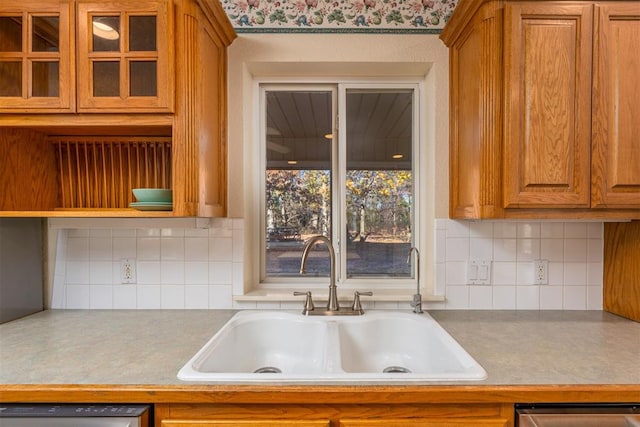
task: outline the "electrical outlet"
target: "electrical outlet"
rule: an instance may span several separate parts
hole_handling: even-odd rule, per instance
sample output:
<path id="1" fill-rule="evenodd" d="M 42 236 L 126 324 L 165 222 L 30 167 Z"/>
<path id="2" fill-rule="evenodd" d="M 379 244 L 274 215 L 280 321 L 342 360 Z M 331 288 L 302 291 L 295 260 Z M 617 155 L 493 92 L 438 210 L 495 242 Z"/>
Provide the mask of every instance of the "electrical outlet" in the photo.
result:
<path id="1" fill-rule="evenodd" d="M 136 268 L 135 259 L 120 259 L 121 284 L 136 284 Z"/>
<path id="2" fill-rule="evenodd" d="M 544 259 L 533 260 L 533 275 L 534 273 L 533 283 L 539 285 L 544 285 L 548 284 L 548 260 Z"/>

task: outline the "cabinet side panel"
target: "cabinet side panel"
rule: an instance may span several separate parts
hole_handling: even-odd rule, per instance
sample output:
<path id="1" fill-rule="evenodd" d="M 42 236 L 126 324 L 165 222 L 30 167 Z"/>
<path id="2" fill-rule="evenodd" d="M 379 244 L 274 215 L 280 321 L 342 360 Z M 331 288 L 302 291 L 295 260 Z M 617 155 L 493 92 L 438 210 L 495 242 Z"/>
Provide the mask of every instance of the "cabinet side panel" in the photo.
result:
<path id="1" fill-rule="evenodd" d="M 203 95 L 200 130 L 200 183 L 202 193 L 202 198 L 199 209 L 199 216 L 220 216 L 226 214 L 226 178 L 227 174 L 226 125 L 226 49 L 219 40 L 208 25 L 203 24 L 199 30 L 201 67 L 200 74 L 200 87 Z"/>
<path id="2" fill-rule="evenodd" d="M 59 206 L 55 151 L 52 145 L 48 143 L 46 135 L 30 130 L 3 128 L 0 132 L 0 185 L 2 189 L 0 193 L 0 210 L 19 211 L 40 210 L 52 210 Z"/>
<path id="3" fill-rule="evenodd" d="M 452 217 L 478 216 L 477 208 L 479 201 L 479 169 L 477 164 L 480 157 L 480 130 L 478 125 L 480 114 L 479 94 L 480 90 L 480 59 L 481 35 L 479 31 L 473 31 L 458 45 L 453 46 L 452 76 L 451 80 L 452 88 L 452 130 L 450 151 L 451 183 L 451 202 L 450 213 Z"/>
<path id="4" fill-rule="evenodd" d="M 629 4 L 618 4 L 601 6 L 597 9 L 598 17 L 598 30 L 596 34 L 594 93 L 593 156 L 594 171 L 593 180 L 593 205 L 600 207 L 640 207 L 640 142 L 638 135 L 640 135 L 640 86 L 637 81 L 640 74 L 640 57 L 637 50 L 640 45 L 640 6 L 636 1 Z"/>
<path id="5" fill-rule="evenodd" d="M 501 197 L 499 184 L 501 172 L 500 105 L 500 39 L 498 35 L 501 21 L 499 16 L 500 11 L 489 5 L 482 9 L 451 47 L 450 68 L 450 96 L 451 100 L 450 123 L 450 216 L 454 218 L 484 218 L 500 216 L 500 201 Z"/>
<path id="6" fill-rule="evenodd" d="M 179 15 L 177 45 L 182 47 L 177 52 L 177 69 L 178 75 L 176 87 L 176 113 L 174 119 L 174 139 L 172 151 L 174 170 L 173 179 L 174 201 L 174 214 L 178 216 L 189 216 L 197 214 L 198 186 L 198 117 L 199 113 L 198 102 L 197 56 L 199 52 L 198 41 L 198 22 L 194 16 L 185 13 Z"/>
<path id="7" fill-rule="evenodd" d="M 505 172 L 505 207 L 589 207 L 590 99 L 591 34 L 590 9 L 586 6 L 553 6 L 509 5 L 507 9 L 507 37 L 506 46 L 510 60 L 506 65 L 506 85 L 510 106 L 506 111 Z"/>
<path id="8" fill-rule="evenodd" d="M 604 230 L 604 269 L 603 284 L 604 288 L 603 301 L 604 310 L 640 322 L 640 222 L 633 222 L 627 223 L 605 223 Z"/>

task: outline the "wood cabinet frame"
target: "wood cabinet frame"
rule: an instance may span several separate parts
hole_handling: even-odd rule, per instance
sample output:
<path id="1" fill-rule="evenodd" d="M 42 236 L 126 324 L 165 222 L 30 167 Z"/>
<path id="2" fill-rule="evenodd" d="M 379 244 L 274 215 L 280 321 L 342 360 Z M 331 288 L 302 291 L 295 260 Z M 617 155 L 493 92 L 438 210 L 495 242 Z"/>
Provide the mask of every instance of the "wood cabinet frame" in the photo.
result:
<path id="1" fill-rule="evenodd" d="M 640 132 L 639 122 L 630 118 L 640 110 L 640 92 L 631 76 L 640 73 L 637 55 L 625 55 L 640 38 L 640 6 L 637 2 L 579 1 L 461 0 L 440 37 L 450 49 L 450 212 L 451 218 L 604 219 L 640 219 L 640 168 L 632 165 L 640 162 L 640 151 L 632 135 Z M 623 92 L 624 102 L 614 97 Z"/>
<path id="2" fill-rule="evenodd" d="M 43 112 L 69 112 L 75 110 L 75 53 L 74 38 L 71 30 L 75 15 L 73 0 L 39 0 L 26 2 L 21 0 L 3 0 L 0 16 L 18 16 L 22 17 L 23 34 L 22 39 L 22 52 L 0 52 L 0 61 L 7 60 L 22 62 L 22 88 L 20 97 L 0 97 L 0 113 L 9 112 L 15 113 L 36 111 Z M 32 36 L 29 32 L 32 28 L 31 20 L 32 16 L 59 16 L 59 52 L 33 52 L 29 44 Z M 33 97 L 32 92 L 33 83 L 30 65 L 33 60 L 42 60 L 57 61 L 59 65 L 59 93 L 57 97 Z"/>

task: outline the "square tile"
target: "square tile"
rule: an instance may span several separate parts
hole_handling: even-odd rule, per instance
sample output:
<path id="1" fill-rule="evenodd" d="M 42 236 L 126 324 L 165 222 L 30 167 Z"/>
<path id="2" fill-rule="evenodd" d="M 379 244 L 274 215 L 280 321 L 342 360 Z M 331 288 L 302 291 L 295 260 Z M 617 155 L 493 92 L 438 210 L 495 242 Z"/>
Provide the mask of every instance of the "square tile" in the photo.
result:
<path id="1" fill-rule="evenodd" d="M 540 310 L 563 310 L 563 292 L 564 290 L 562 286 L 557 286 L 541 285 L 539 289 L 540 297 Z"/>
<path id="2" fill-rule="evenodd" d="M 161 309 L 185 309 L 185 286 L 175 285 L 161 285 Z"/>
<path id="3" fill-rule="evenodd" d="M 111 237 L 92 237 L 89 241 L 89 259 L 93 261 L 109 260 L 110 262 L 112 259 L 112 241 Z"/>
<path id="4" fill-rule="evenodd" d="M 85 285 L 66 285 L 65 306 L 66 309 L 90 309 L 90 287 Z"/>
<path id="5" fill-rule="evenodd" d="M 447 261 L 466 261 L 469 257 L 469 250 L 470 238 L 449 238 L 449 236 L 446 240 L 446 257 Z"/>
<path id="6" fill-rule="evenodd" d="M 113 285 L 91 285 L 90 288 L 90 309 L 113 309 Z"/>
<path id="7" fill-rule="evenodd" d="M 184 239 L 185 260 L 190 261 L 208 261 L 209 257 L 209 239 L 206 237 L 189 237 Z"/>
<path id="8" fill-rule="evenodd" d="M 142 237 L 137 239 L 137 253 L 136 258 L 139 260 L 149 261 L 160 260 L 161 258 L 161 239 L 158 237 Z"/>
<path id="9" fill-rule="evenodd" d="M 564 239 L 564 222 L 545 222 L 547 221 L 541 223 L 541 238 L 556 239 Z"/>
<path id="10" fill-rule="evenodd" d="M 233 261 L 233 239 L 230 237 L 214 237 L 209 239 L 209 261 Z"/>
<path id="11" fill-rule="evenodd" d="M 161 309 L 161 285 L 136 285 L 137 295 L 137 309 Z"/>
<path id="12" fill-rule="evenodd" d="M 229 309 L 233 307 L 232 294 L 232 289 L 231 285 L 210 285 L 209 288 L 209 309 Z"/>
<path id="13" fill-rule="evenodd" d="M 185 288 L 185 309 L 205 309 L 209 308 L 209 285 L 186 285 Z"/>
<path id="14" fill-rule="evenodd" d="M 182 261 L 163 261 L 160 266 L 161 272 L 161 278 L 160 283 L 164 285 L 185 285 L 185 263 Z"/>
<path id="15" fill-rule="evenodd" d="M 587 247 L 588 239 L 584 238 L 568 238 L 564 240 L 564 256 L 563 258 L 564 262 L 587 262 Z"/>
<path id="16" fill-rule="evenodd" d="M 540 297 L 539 293 L 540 291 L 538 286 L 520 286 L 516 288 L 516 309 L 521 310 L 538 310 L 540 307 Z"/>
<path id="17" fill-rule="evenodd" d="M 450 285 L 446 287 L 446 309 L 469 309 L 469 287 L 465 285 L 461 286 L 452 286 Z"/>
<path id="18" fill-rule="evenodd" d="M 126 284 L 122 285 L 113 285 L 113 309 L 137 309 L 137 290 L 136 285 Z"/>
<path id="19" fill-rule="evenodd" d="M 160 244 L 161 250 L 161 260 L 174 261 L 181 261 L 185 259 L 185 239 L 182 237 L 163 237 Z"/>
<path id="20" fill-rule="evenodd" d="M 516 286 L 493 286 L 493 310 L 511 310 L 516 308 Z"/>
<path id="21" fill-rule="evenodd" d="M 587 306 L 586 305 L 586 286 L 564 286 L 564 302 L 563 309 L 568 310 L 585 310 Z"/>
<path id="22" fill-rule="evenodd" d="M 209 284 L 214 285 L 232 285 L 233 281 L 233 263 L 229 262 L 209 262 Z"/>
<path id="23" fill-rule="evenodd" d="M 529 239 L 535 239 L 540 238 L 541 231 L 541 227 L 540 223 L 530 222 L 518 222 L 516 225 L 516 237 L 520 239 L 522 238 Z"/>
<path id="24" fill-rule="evenodd" d="M 493 291 L 492 286 L 480 285 L 469 286 L 469 309 L 491 309 L 493 306 Z"/>
<path id="25" fill-rule="evenodd" d="M 209 262 L 185 262 L 184 266 L 185 270 L 185 276 L 184 280 L 187 285 L 209 285 Z"/>

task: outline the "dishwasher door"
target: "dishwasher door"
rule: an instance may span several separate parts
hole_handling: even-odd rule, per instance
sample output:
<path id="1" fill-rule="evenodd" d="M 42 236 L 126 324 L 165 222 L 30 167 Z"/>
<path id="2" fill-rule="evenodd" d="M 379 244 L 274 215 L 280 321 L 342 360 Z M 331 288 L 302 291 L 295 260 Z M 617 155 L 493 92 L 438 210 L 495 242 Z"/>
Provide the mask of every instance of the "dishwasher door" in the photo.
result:
<path id="1" fill-rule="evenodd" d="M 0 404 L 0 427 L 149 427 L 149 405 L 73 405 L 26 404 Z"/>
<path id="2" fill-rule="evenodd" d="M 516 406 L 516 426 L 521 427 L 640 427 L 640 405 L 596 405 L 578 406 L 574 405 L 532 406 L 528 407 L 519 405 Z"/>

